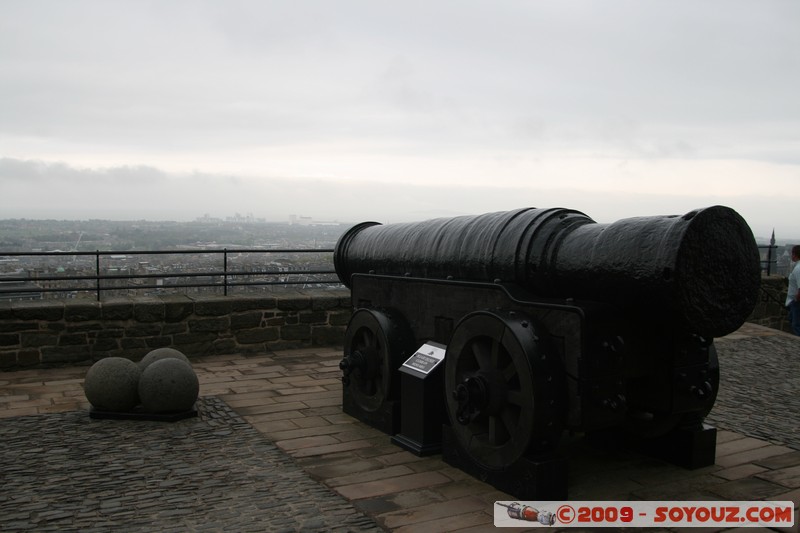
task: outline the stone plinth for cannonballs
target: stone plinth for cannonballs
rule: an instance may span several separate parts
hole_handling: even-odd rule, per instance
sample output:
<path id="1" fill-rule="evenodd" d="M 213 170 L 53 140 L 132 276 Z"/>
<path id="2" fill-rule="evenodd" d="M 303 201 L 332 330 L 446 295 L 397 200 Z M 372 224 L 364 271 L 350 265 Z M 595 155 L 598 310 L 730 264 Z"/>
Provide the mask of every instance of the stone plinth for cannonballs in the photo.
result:
<path id="1" fill-rule="evenodd" d="M 138 391 L 143 410 L 152 413 L 165 413 L 185 411 L 191 410 L 199 394 L 199 380 L 190 364 L 177 358 L 164 358 L 151 363 L 143 370 L 140 378 Z"/>
<path id="2" fill-rule="evenodd" d="M 87 372 L 84 383 L 84 389 L 87 400 L 91 403 L 94 408 L 102 411 L 117 412 L 131 411 L 139 402 L 139 396 L 138 391 L 141 372 L 140 367 L 135 363 L 127 359 L 119 357 L 109 357 L 96 362 Z"/>

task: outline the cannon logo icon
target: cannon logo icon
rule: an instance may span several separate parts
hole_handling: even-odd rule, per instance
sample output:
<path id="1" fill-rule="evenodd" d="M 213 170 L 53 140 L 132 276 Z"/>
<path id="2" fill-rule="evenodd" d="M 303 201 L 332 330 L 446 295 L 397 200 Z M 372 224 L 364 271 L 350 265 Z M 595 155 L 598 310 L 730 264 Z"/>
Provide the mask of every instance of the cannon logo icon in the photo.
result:
<path id="1" fill-rule="evenodd" d="M 569 502 L 547 501 L 526 501 L 509 503 L 498 501 L 494 510 L 494 526 L 499 527 L 521 527 L 520 521 L 529 522 L 524 527 L 547 527 L 558 523 L 559 528 L 605 528 L 642 527 L 655 528 L 662 527 L 714 527 L 723 526 L 734 527 L 787 528 L 796 523 L 792 501 L 573 501 Z M 556 509 L 552 513 L 546 509 Z"/>
<path id="2" fill-rule="evenodd" d="M 537 509 L 531 506 L 523 505 L 518 502 L 514 502 L 510 504 L 505 504 L 501 502 L 495 502 L 500 506 L 506 508 L 509 517 L 516 520 L 531 522 L 537 522 L 540 524 L 550 526 L 555 523 L 556 517 L 552 512 Z"/>

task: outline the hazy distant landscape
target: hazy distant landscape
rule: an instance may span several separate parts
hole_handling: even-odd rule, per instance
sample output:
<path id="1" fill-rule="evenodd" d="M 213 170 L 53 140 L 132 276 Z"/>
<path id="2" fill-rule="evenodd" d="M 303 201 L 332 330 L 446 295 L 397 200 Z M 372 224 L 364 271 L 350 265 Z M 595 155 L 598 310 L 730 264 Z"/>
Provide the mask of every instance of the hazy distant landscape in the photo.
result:
<path id="1" fill-rule="evenodd" d="M 339 285 L 336 275 L 320 273 L 333 269 L 331 252 L 301 252 L 305 250 L 331 250 L 339 237 L 349 226 L 335 223 L 315 223 L 308 217 L 295 218 L 301 223 L 264 222 L 238 216 L 228 220 L 205 217 L 192 222 L 155 221 L 53 220 L 7 219 L 0 222 L 0 300 L 95 297 L 96 282 L 90 278 L 97 275 L 106 277 L 103 286 L 103 297 L 172 294 L 222 294 L 220 270 L 229 272 L 227 283 L 245 282 L 236 291 L 249 293 L 282 290 L 292 286 L 323 287 Z M 211 284 L 202 286 L 186 286 L 187 283 Z M 46 255 L 14 255 L 40 253 L 51 252 Z"/>
<path id="2" fill-rule="evenodd" d="M 272 248 L 332 248 L 341 234 L 354 223 L 316 223 L 306 218 L 303 223 L 269 222 L 254 220 L 225 220 L 206 217 L 186 222 L 170 221 L 66 220 L 6 219 L 0 221 L 0 252 L 69 251 L 164 250 L 179 248 L 235 247 Z M 794 239 L 776 235 L 776 245 L 783 246 L 800 243 L 800 238 Z M 771 237 L 755 235 L 759 245 L 768 245 Z"/>
<path id="3" fill-rule="evenodd" d="M 0 219 L 0 252 L 81 251 L 166 250 L 180 248 L 230 248 L 234 247 L 257 248 L 332 248 L 340 236 L 351 224 L 298 224 L 252 221 L 230 221 L 211 219 L 188 222 L 158 221 L 56 220 Z"/>
<path id="4" fill-rule="evenodd" d="M 104 296 L 154 295 L 172 293 L 222 293 L 220 270 L 232 273 L 227 278 L 229 283 L 244 282 L 236 291 L 264 293 L 295 287 L 326 287 L 338 285 L 338 279 L 331 272 L 333 264 L 331 251 L 339 238 L 351 225 L 331 222 L 316 223 L 309 217 L 293 217 L 291 222 L 268 222 L 238 215 L 224 220 L 205 216 L 190 222 L 167 221 L 55 220 L 11 219 L 0 220 L 0 300 L 96 297 L 94 275 L 104 276 Z M 792 243 L 776 239 L 772 268 L 772 274 L 785 275 L 789 267 L 789 249 Z M 757 238 L 759 246 L 769 245 L 769 238 Z M 45 255 L 21 255 L 41 252 L 59 252 Z M 187 282 L 212 285 L 188 287 Z M 767 249 L 762 249 L 762 260 L 767 261 Z M 184 277 L 190 273 L 195 276 L 192 281 Z M 302 250 L 329 250 L 309 253 Z"/>

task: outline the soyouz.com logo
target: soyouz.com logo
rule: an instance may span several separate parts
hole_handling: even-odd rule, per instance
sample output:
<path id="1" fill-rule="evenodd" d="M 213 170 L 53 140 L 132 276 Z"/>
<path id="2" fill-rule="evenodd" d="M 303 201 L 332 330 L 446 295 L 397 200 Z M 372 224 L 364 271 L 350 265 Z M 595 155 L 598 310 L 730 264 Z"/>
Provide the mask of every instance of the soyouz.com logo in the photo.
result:
<path id="1" fill-rule="evenodd" d="M 569 502 L 547 501 L 535 502 L 497 501 L 494 507 L 494 526 L 499 527 L 684 527 L 712 527 L 716 526 L 741 527 L 790 527 L 795 525 L 794 503 L 790 501 L 729 501 L 576 501 Z"/>

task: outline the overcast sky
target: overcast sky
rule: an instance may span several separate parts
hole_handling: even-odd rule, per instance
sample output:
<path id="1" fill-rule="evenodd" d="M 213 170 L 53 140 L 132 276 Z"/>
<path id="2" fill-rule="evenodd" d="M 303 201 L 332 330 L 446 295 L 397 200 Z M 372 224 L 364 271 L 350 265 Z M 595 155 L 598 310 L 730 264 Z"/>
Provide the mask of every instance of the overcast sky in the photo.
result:
<path id="1" fill-rule="evenodd" d="M 1 0 L 0 21 L 0 218 L 86 218 L 188 220 L 207 214 L 223 217 L 239 213 L 283 222 L 291 213 L 323 220 L 390 222 L 528 207 L 575 207 L 601 223 L 638 215 L 685 213 L 694 208 L 723 203 L 740 211 L 758 236 L 800 236 L 800 3 L 796 0 L 621 0 L 283 1 L 191 0 L 151 1 Z"/>

